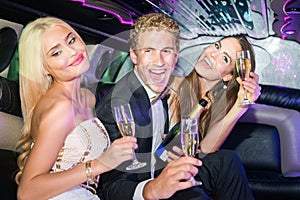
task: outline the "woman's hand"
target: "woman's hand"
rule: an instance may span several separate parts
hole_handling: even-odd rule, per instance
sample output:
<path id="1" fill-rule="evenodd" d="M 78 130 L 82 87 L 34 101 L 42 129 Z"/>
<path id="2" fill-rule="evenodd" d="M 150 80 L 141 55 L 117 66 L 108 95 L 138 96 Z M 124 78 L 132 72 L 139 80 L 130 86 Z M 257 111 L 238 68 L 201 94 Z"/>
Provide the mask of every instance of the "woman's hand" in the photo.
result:
<path id="1" fill-rule="evenodd" d="M 239 76 L 237 79 L 237 80 L 240 84 L 240 88 L 238 93 L 238 97 L 237 101 L 240 102 L 243 100 L 244 96 L 244 90 L 248 91 L 247 92 L 247 96 L 250 101 L 254 102 L 257 100 L 261 93 L 261 88 L 259 85 L 259 77 L 256 73 L 252 72 L 250 72 L 250 77 L 245 79 L 243 82 Z"/>
<path id="2" fill-rule="evenodd" d="M 115 140 L 104 153 L 97 158 L 97 159 L 101 164 L 105 166 L 105 170 L 102 173 L 110 170 L 115 168 L 125 161 L 132 159 L 133 151 L 138 147 L 136 138 L 131 136 L 125 136 L 123 137 Z"/>

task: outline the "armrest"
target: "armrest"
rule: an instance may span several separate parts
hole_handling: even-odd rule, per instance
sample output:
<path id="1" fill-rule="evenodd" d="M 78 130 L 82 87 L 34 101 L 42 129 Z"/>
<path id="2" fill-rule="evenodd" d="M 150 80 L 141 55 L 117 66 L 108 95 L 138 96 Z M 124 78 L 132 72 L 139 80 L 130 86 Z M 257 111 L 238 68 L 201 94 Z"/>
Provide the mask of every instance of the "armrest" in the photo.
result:
<path id="1" fill-rule="evenodd" d="M 16 150 L 16 145 L 20 136 L 20 133 L 23 126 L 23 119 L 17 116 L 8 114 L 3 112 L 0 112 L 0 128 L 1 126 L 0 133 L 0 149 L 10 150 L 14 151 L 21 151 L 21 149 L 18 149 Z"/>
<path id="2" fill-rule="evenodd" d="M 259 98 L 258 98 L 256 102 L 260 104 L 263 104 L 275 106 L 279 107 L 292 109 L 296 110 L 300 112 L 300 90 L 298 89 L 285 87 L 281 86 L 267 85 L 260 84 L 261 88 L 261 94 Z"/>
<path id="3" fill-rule="evenodd" d="M 249 109 L 240 119 L 239 121 L 244 122 L 251 122 L 265 124 L 273 125 L 278 129 L 280 141 L 281 157 L 281 169 L 284 176 L 289 177 L 300 176 L 300 133 L 300 114 L 298 111 L 294 110 L 261 104 L 253 104 Z"/>

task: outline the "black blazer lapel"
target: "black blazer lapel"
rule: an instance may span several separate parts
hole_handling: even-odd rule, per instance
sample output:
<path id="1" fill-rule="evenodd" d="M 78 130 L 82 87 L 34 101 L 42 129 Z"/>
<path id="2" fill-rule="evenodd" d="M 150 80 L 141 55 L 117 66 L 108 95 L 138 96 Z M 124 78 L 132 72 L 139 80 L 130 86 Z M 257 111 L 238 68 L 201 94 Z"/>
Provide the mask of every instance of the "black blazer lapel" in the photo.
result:
<path id="1" fill-rule="evenodd" d="M 139 81 L 135 75 L 133 71 L 127 76 L 127 85 L 132 95 L 130 96 L 129 101 L 131 105 L 133 114 L 135 120 L 136 126 L 136 136 L 138 145 L 138 149 L 136 151 L 136 155 L 139 160 L 147 163 L 147 166 L 139 170 L 142 172 L 148 172 L 146 173 L 138 173 L 138 179 L 143 180 L 150 178 L 151 159 L 152 141 L 153 128 L 152 121 L 152 117 L 150 101 L 146 91 Z"/>

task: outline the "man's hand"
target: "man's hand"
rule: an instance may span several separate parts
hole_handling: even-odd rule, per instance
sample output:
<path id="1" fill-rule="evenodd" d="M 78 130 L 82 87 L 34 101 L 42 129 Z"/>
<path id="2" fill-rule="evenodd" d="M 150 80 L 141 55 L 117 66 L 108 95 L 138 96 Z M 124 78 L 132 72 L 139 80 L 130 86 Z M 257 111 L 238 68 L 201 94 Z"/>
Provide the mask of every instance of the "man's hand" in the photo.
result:
<path id="1" fill-rule="evenodd" d="M 195 181 L 183 181 L 185 180 L 189 180 L 190 178 L 198 173 L 198 167 L 202 165 L 202 163 L 198 158 L 188 157 L 184 156 L 177 159 L 170 163 L 166 166 L 158 177 L 148 182 L 145 186 L 143 192 L 144 199 L 148 200 L 161 199 L 169 198 L 177 191 L 189 188 L 195 186 Z"/>

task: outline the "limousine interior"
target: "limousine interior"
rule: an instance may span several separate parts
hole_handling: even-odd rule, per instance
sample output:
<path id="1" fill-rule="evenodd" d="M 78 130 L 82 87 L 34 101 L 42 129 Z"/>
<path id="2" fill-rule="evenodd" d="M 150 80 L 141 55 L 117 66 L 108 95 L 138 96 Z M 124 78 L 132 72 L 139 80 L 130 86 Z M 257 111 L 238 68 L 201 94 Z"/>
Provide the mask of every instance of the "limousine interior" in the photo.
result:
<path id="1" fill-rule="evenodd" d="M 66 21 L 78 31 L 87 45 L 91 62 L 91 68 L 82 78 L 82 86 L 95 92 L 98 83 L 107 84 L 113 84 L 117 81 L 133 67 L 128 55 L 128 31 L 136 19 L 141 15 L 152 12 L 158 12 L 163 13 L 175 19 L 180 26 L 181 34 L 181 47 L 180 56 L 173 75 L 178 76 L 188 75 L 193 68 L 194 61 L 205 47 L 224 36 L 233 35 L 242 33 L 247 35 L 254 47 L 256 60 L 256 73 L 260 76 L 259 83 L 262 88 L 260 97 L 240 119 L 221 148 L 235 150 L 244 164 L 251 188 L 256 199 L 299 199 L 300 193 L 300 73 L 300 0 L 62 0 L 0 0 L 0 139 L 0 155 L 1 159 L 0 168 L 0 191 L 2 199 L 16 199 L 17 186 L 13 177 L 17 169 L 16 162 L 16 157 L 21 150 L 15 148 L 22 125 L 22 117 L 18 89 L 18 52 L 17 47 L 18 39 L 23 28 L 27 23 L 39 17 L 48 16 L 56 16 Z"/>

